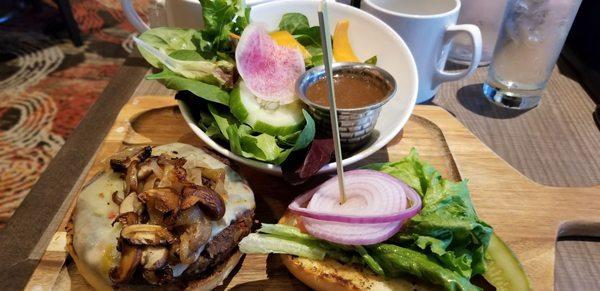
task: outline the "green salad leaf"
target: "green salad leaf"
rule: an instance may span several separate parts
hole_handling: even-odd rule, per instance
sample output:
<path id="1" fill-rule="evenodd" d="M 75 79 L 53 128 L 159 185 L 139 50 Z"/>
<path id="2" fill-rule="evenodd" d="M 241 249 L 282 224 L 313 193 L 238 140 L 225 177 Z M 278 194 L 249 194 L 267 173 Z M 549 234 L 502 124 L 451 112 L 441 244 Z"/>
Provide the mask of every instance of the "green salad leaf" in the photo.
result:
<path id="1" fill-rule="evenodd" d="M 228 107 L 214 103 L 206 103 L 207 112 L 200 110 L 198 125 L 208 135 L 228 142 L 230 149 L 236 154 L 248 158 L 269 162 L 275 164 L 280 164 L 288 157 L 291 152 L 302 149 L 308 146 L 314 137 L 315 133 L 315 123 L 308 113 L 304 111 L 304 115 L 306 119 L 306 124 L 303 129 L 290 135 L 283 137 L 276 137 L 268 134 L 256 132 L 249 126 L 241 122 L 231 114 Z"/>
<path id="2" fill-rule="evenodd" d="M 225 61 L 216 61 L 206 60 L 196 51 L 196 47 L 190 40 L 193 34 L 193 30 L 174 30 L 177 32 L 181 32 L 171 39 L 168 39 L 168 33 L 173 29 L 167 28 L 156 28 L 145 32 L 140 36 L 138 44 L 141 54 L 154 66 L 160 69 L 166 69 L 183 77 L 217 85 L 223 85 L 231 82 L 233 75 L 233 63 Z"/>
<path id="3" fill-rule="evenodd" d="M 305 64 L 309 67 L 318 66 L 323 64 L 323 52 L 321 46 L 321 39 L 319 26 L 310 26 L 308 19 L 306 16 L 300 13 L 288 13 L 283 15 L 279 25 L 280 30 L 289 32 L 300 44 L 304 46 L 311 55 L 310 58 L 305 59 Z"/>
<path id="4" fill-rule="evenodd" d="M 217 127 L 225 138 L 229 140 L 230 137 L 227 131 L 230 126 L 233 125 L 239 126 L 240 122 L 225 108 L 221 108 L 214 104 L 208 103 L 207 105 L 208 109 L 214 120 Z"/>
<path id="5" fill-rule="evenodd" d="M 146 78 L 150 80 L 161 80 L 167 88 L 179 91 L 186 90 L 191 92 L 195 95 L 209 101 L 219 103 L 225 105 L 229 105 L 229 94 L 217 86 L 200 81 L 183 77 L 165 68 L 162 72 L 156 74 L 148 75 Z"/>
<path id="6" fill-rule="evenodd" d="M 310 67 L 314 67 L 318 66 L 323 65 L 323 51 L 321 47 L 320 46 L 308 45 L 310 46 L 306 46 L 306 48 L 311 55 L 311 57 L 305 60 L 306 65 Z"/>
<path id="7" fill-rule="evenodd" d="M 251 233 L 242 240 L 239 244 L 240 250 L 245 253 L 277 253 L 294 255 L 317 260 L 323 260 L 327 252 L 318 246 L 318 244 L 304 241 L 300 242 L 266 234 Z"/>
<path id="8" fill-rule="evenodd" d="M 380 264 L 369 253 L 365 247 L 358 245 L 354 247 L 356 248 L 356 250 L 360 255 L 365 263 L 377 274 L 383 276 L 385 275 L 385 272 Z"/>
<path id="9" fill-rule="evenodd" d="M 139 38 L 166 55 L 168 55 L 177 50 L 190 50 L 195 51 L 196 47 L 192 40 L 195 30 L 191 29 L 174 28 L 164 27 L 158 27 L 149 30 L 141 34 Z M 144 59 L 154 67 L 161 68 L 161 62 L 153 55 L 149 52 L 140 48 L 140 52 Z"/>
<path id="10" fill-rule="evenodd" d="M 423 202 L 423 207 L 419 214 L 412 218 L 404 227 L 406 231 L 396 234 L 395 239 L 404 245 L 420 249 L 436 257 L 446 267 L 468 278 L 476 274 L 482 274 L 486 271 L 484 255 L 493 231 L 490 226 L 478 218 L 471 200 L 469 192 L 465 181 L 457 183 L 442 178 L 440 173 L 430 165 L 420 160 L 414 148 L 407 157 L 398 162 L 369 165 L 365 167 L 387 173 L 403 181 L 415 189 L 421 195 Z"/>
<path id="11" fill-rule="evenodd" d="M 241 251 L 269 253 L 272 246 L 262 249 L 258 246 L 251 246 L 255 243 L 260 244 L 259 236 L 267 236 L 271 239 L 276 238 L 280 240 L 276 253 L 298 254 L 298 243 L 310 247 L 317 247 L 325 252 L 325 256 L 344 262 L 352 262 L 366 265 L 376 274 L 394 277 L 404 274 L 410 274 L 422 279 L 442 286 L 447 290 L 481 290 L 469 281 L 474 274 L 483 274 L 486 269 L 484 257 L 492 235 L 492 228 L 477 217 L 465 182 L 456 183 L 443 178 L 440 173 L 430 165 L 420 159 L 414 148 L 409 155 L 398 162 L 374 164 L 363 167 L 385 172 L 403 181 L 416 190 L 422 198 L 423 206 L 421 212 L 406 222 L 401 231 L 383 243 L 367 246 L 344 246 L 317 239 L 291 226 L 285 225 L 263 225 L 252 242 L 241 240 L 245 247 Z M 294 248 L 286 249 L 289 241 L 294 242 Z"/>
<path id="12" fill-rule="evenodd" d="M 369 64 L 376 65 L 377 63 L 377 56 L 375 56 L 377 55 L 373 56 L 370 58 L 364 61 L 364 63 Z"/>
<path id="13" fill-rule="evenodd" d="M 245 7 L 243 0 L 200 0 L 203 11 L 204 28 L 196 38 L 198 42 L 202 43 L 202 48 L 204 55 L 210 57 L 214 56 L 219 52 L 228 51 L 232 51 L 233 47 L 229 37 L 230 32 L 239 36 L 249 22 L 249 9 Z"/>
<path id="14" fill-rule="evenodd" d="M 279 29 L 283 31 L 289 31 L 293 36 L 296 32 L 307 31 L 310 27 L 308 19 L 306 16 L 300 13 L 288 13 L 283 15 L 279 24 Z"/>
<path id="15" fill-rule="evenodd" d="M 232 86 L 234 62 L 230 56 L 234 48 L 229 35 L 233 33 L 240 34 L 248 23 L 249 19 L 249 9 L 245 8 L 243 0 L 201 0 L 205 28 L 200 31 L 185 29 L 161 27 L 150 29 L 138 37 L 158 52 L 139 47 L 140 53 L 154 67 L 165 70 L 166 69 L 178 76 L 222 87 Z M 205 98 L 204 94 L 199 96 Z"/>
<path id="16" fill-rule="evenodd" d="M 302 111 L 306 121 L 306 124 L 304 128 L 300 133 L 293 146 L 293 150 L 299 150 L 307 147 L 313 140 L 316 133 L 316 126 L 314 121 L 310 115 L 307 111 L 303 109 Z"/>
<path id="17" fill-rule="evenodd" d="M 268 134 L 262 133 L 255 136 L 249 133 L 240 132 L 240 142 L 245 152 L 251 154 L 251 157 L 261 160 L 270 161 L 274 161 L 278 158 L 282 151 L 282 149 L 277 145 L 276 138 L 273 136 Z"/>
<path id="18" fill-rule="evenodd" d="M 373 253 L 377 260 L 385 263 L 383 264 L 386 274 L 399 273 L 407 273 L 435 284 L 443 286 L 447 290 L 455 290 L 472 291 L 480 290 L 482 289 L 472 284 L 469 279 L 439 265 L 435 260 L 420 252 L 406 248 L 391 244 L 379 244 L 369 248 Z"/>

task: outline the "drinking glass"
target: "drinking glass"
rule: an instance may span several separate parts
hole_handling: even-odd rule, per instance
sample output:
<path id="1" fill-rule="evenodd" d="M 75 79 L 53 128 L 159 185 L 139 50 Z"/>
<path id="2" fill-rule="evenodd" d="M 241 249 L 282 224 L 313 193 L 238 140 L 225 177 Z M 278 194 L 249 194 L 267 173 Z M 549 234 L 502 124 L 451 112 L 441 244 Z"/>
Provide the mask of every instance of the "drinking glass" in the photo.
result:
<path id="1" fill-rule="evenodd" d="M 471 23 L 479 27 L 482 37 L 482 52 L 479 66 L 488 65 L 491 61 L 496 42 L 502 21 L 502 16 L 505 10 L 507 0 L 461 0 L 461 8 L 457 24 Z M 470 41 L 465 35 L 457 35 L 452 42 L 452 48 L 449 54 L 449 60 L 455 63 L 462 64 L 468 64 L 471 59 L 472 51 Z"/>
<path id="2" fill-rule="evenodd" d="M 488 71 L 488 77 L 483 86 L 484 95 L 494 103 L 503 107 L 518 109 L 528 109 L 537 106 L 541 99 L 541 94 L 546 86 L 581 2 L 581 0 L 509 0 L 500 32 L 493 55 L 493 59 Z"/>

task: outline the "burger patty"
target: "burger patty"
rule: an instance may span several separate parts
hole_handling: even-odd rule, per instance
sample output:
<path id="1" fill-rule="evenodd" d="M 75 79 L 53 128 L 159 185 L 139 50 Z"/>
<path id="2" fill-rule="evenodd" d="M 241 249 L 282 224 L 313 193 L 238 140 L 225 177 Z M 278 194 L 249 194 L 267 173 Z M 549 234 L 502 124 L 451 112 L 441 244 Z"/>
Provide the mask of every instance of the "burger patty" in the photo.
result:
<path id="1" fill-rule="evenodd" d="M 254 210 L 246 210 L 236 218 L 237 219 L 210 240 L 196 262 L 192 263 L 186 270 L 183 275 L 185 279 L 196 279 L 206 277 L 210 275 L 215 267 L 224 262 L 237 250 L 238 245 L 242 238 L 246 236 L 250 233 L 253 222 Z"/>

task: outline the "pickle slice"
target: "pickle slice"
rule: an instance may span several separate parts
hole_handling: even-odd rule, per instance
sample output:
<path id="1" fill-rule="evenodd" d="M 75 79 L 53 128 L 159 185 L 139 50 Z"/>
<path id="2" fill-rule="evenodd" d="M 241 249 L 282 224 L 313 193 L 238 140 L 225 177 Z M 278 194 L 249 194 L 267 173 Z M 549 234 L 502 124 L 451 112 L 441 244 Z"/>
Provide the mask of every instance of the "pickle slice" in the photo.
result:
<path id="1" fill-rule="evenodd" d="M 482 276 L 499 291 L 512 291 L 531 290 L 531 286 L 524 269 L 510 248 L 494 233 L 491 238 L 486 254 L 487 271 Z"/>

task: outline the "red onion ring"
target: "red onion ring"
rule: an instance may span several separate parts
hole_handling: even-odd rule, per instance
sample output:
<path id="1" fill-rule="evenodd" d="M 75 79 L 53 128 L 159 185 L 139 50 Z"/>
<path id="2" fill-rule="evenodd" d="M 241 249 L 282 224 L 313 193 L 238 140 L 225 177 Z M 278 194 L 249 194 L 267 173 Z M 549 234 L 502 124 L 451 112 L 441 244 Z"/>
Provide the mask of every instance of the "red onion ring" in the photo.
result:
<path id="1" fill-rule="evenodd" d="M 339 195 L 336 176 L 320 186 L 296 198 L 289 206 L 291 212 L 300 216 L 307 231 L 312 235 L 333 242 L 345 244 L 371 244 L 384 241 L 396 233 L 405 221 L 417 214 L 422 205 L 420 197 L 414 190 L 401 181 L 387 174 L 371 170 L 353 170 L 345 173 L 345 181 L 347 201 L 343 204 L 339 205 Z M 407 210 L 407 198 L 410 202 L 410 206 Z M 307 204 L 306 208 L 300 206 Z M 354 213 L 362 213 L 360 216 Z"/>

